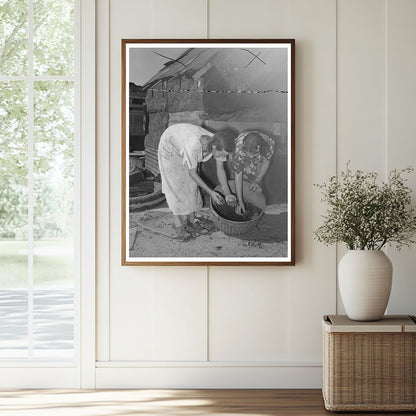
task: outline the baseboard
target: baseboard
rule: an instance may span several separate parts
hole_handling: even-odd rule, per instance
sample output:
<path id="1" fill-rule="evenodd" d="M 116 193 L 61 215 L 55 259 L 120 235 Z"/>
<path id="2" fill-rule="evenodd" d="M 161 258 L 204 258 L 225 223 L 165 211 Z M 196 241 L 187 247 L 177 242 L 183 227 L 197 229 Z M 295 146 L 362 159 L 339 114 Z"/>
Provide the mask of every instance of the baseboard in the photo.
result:
<path id="1" fill-rule="evenodd" d="M 318 366 L 283 366 L 263 367 L 237 366 L 177 367 L 147 366 L 143 362 L 143 367 L 102 367 L 96 368 L 96 388 L 177 388 L 181 389 L 246 388 L 266 389 L 277 388 L 322 388 L 322 368 Z"/>

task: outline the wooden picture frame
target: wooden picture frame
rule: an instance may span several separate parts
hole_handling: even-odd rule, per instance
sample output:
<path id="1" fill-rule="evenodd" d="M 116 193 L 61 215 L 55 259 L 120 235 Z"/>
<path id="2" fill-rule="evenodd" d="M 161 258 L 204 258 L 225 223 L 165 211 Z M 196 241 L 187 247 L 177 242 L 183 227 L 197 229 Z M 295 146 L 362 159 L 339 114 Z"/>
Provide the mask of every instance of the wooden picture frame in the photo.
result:
<path id="1" fill-rule="evenodd" d="M 291 39 L 256 40 L 212 39 L 175 40 L 123 39 L 122 44 L 122 242 L 122 265 L 295 265 L 295 41 Z"/>

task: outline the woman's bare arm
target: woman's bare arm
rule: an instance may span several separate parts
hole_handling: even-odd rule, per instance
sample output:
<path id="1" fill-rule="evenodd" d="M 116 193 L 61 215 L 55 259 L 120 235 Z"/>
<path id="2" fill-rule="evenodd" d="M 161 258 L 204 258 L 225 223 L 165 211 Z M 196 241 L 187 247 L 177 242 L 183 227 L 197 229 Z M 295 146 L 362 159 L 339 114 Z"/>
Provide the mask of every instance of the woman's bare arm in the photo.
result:
<path id="1" fill-rule="evenodd" d="M 231 194 L 230 188 L 229 187 L 227 178 L 226 173 L 224 167 L 224 162 L 220 160 L 216 159 L 216 166 L 218 179 L 223 191 L 225 196 Z"/>
<path id="2" fill-rule="evenodd" d="M 192 168 L 194 169 L 189 169 L 189 171 L 191 178 L 195 181 L 197 185 L 208 193 L 216 204 L 220 204 L 224 203 L 224 200 L 221 195 L 210 188 L 202 179 L 198 174 L 196 168 Z"/>
<path id="3" fill-rule="evenodd" d="M 238 206 L 237 209 L 241 212 L 239 213 L 244 213 L 245 211 L 245 206 L 243 198 L 243 173 L 242 171 L 235 174 L 235 181 L 237 198 L 238 202 Z"/>

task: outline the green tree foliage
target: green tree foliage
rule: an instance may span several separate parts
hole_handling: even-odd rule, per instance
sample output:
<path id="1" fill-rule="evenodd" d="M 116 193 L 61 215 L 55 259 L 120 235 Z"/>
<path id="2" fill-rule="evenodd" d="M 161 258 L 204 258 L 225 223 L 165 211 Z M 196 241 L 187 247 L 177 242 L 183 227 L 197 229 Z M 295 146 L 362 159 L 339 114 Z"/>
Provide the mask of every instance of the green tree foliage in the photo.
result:
<path id="1" fill-rule="evenodd" d="M 0 75 L 27 75 L 28 63 L 27 59 L 28 43 L 28 7 L 27 0 L 0 0 Z"/>
<path id="2" fill-rule="evenodd" d="M 26 82 L 18 81 L 11 81 L 7 82 L 0 82 L 0 177 L 6 176 L 13 177 L 17 182 L 27 181 L 27 132 L 28 122 L 27 118 L 28 110 L 28 91 Z"/>
<path id="3" fill-rule="evenodd" d="M 72 232 L 73 195 L 74 123 L 74 85 L 72 81 L 38 81 L 33 82 L 33 153 L 34 237 L 38 238 L 66 236 Z M 23 239 L 27 238 L 28 153 L 29 81 L 10 80 L 0 82 L 0 238 L 10 238 Z M 74 70 L 73 0 L 33 0 L 33 61 L 34 75 L 73 76 Z M 13 76 L 28 76 L 28 0 L 0 0 L 0 75 Z"/>
<path id="4" fill-rule="evenodd" d="M 63 237 L 71 233 L 73 224 L 72 222 L 73 212 L 73 187 L 72 183 L 67 181 L 61 182 L 59 188 L 53 186 L 45 175 L 35 177 L 34 192 L 34 239 Z"/>
<path id="5" fill-rule="evenodd" d="M 6 176 L 0 176 L 0 239 L 4 238 L 8 239 L 12 238 L 27 238 L 27 187 L 20 183 L 19 184 L 15 181 Z"/>
<path id="6" fill-rule="evenodd" d="M 73 75 L 74 71 L 74 12 L 73 1 L 67 0 L 34 0 L 34 64 L 35 74 L 40 75 Z"/>
<path id="7" fill-rule="evenodd" d="M 27 174 L 28 170 L 27 159 L 27 86 L 25 82 L 16 81 L 0 82 L 0 238 L 25 238 L 27 234 Z"/>
<path id="8" fill-rule="evenodd" d="M 73 82 L 67 81 L 39 81 L 35 83 L 34 116 L 34 169 L 37 174 L 46 173 L 52 169 L 61 171 L 65 178 L 73 178 L 74 136 L 74 89 Z"/>

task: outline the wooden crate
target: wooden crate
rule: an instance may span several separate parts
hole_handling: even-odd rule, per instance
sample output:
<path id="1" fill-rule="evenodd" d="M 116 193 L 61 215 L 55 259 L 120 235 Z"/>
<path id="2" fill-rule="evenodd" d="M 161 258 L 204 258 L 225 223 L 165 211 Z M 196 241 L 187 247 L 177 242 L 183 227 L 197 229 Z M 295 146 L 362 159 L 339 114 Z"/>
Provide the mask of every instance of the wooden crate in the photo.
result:
<path id="1" fill-rule="evenodd" d="M 416 410 L 416 321 L 414 317 L 408 316 L 386 316 L 382 320 L 373 322 L 362 322 L 352 321 L 343 315 L 330 315 L 323 317 L 322 323 L 323 331 L 323 396 L 326 409 L 336 411 L 409 411 Z"/>

